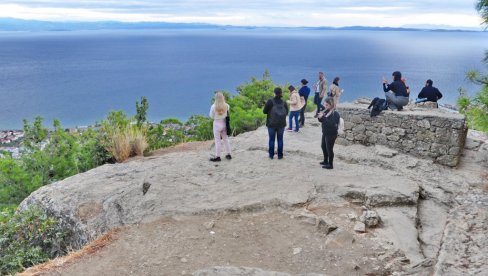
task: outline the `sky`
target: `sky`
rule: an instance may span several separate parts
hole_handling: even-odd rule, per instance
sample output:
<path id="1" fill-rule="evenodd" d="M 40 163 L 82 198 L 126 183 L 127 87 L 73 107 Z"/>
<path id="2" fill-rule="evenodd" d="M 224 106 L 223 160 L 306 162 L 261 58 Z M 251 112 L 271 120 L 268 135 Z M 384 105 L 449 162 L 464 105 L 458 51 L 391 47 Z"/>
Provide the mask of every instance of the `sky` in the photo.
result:
<path id="1" fill-rule="evenodd" d="M 361 25 L 366 26 L 396 27 L 418 25 L 440 25 L 481 28 L 481 19 L 475 8 L 475 0 L 418 0 L 414 1 L 394 0 L 277 0 L 258 1 L 254 0 L 176 0 L 172 1 L 160 0 L 31 0 L 1 0 L 0 5 L 0 17 L 54 21 L 92 21 L 155 22 L 207 23 L 225 25 L 254 26 L 294 27 L 305 26 L 329 26 L 336 27 Z"/>

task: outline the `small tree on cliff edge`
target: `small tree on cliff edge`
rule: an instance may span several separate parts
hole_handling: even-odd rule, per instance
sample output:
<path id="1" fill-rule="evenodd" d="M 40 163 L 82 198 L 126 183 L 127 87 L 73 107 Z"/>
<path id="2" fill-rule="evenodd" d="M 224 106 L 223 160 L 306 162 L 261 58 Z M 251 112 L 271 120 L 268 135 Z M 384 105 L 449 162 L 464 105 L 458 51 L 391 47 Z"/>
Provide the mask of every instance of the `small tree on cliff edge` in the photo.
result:
<path id="1" fill-rule="evenodd" d="M 472 97 L 470 97 L 464 93 L 462 93 L 458 100 L 458 104 L 462 113 L 466 115 L 470 126 L 471 127 L 488 133 L 488 75 L 483 75 L 477 71 L 471 71 L 467 73 L 467 78 L 473 82 L 482 85 L 482 90 L 477 93 Z M 488 0 L 478 0 L 476 7 L 483 19 L 483 24 L 488 25 Z M 488 50 L 485 53 L 484 63 L 488 65 Z"/>
<path id="2" fill-rule="evenodd" d="M 146 97 L 142 96 L 141 98 L 141 102 L 140 103 L 136 101 L 136 113 L 135 118 L 139 127 L 143 125 L 142 124 L 146 122 L 147 118 L 146 119 L 147 111 L 149 106 Z"/>

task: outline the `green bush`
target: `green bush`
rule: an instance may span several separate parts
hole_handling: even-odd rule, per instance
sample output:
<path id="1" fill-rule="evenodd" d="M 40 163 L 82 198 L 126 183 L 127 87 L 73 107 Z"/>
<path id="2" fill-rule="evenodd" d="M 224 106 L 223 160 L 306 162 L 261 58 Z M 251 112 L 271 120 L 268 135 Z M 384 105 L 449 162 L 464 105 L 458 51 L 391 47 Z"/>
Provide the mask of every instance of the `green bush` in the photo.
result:
<path id="1" fill-rule="evenodd" d="M 483 75 L 477 71 L 471 71 L 467 73 L 467 78 L 471 81 L 482 86 L 481 90 L 472 97 L 469 97 L 462 89 L 460 95 L 457 102 L 461 112 L 466 115 L 469 127 L 475 129 L 488 133 L 488 75 Z M 477 0 L 476 8 L 483 19 L 483 24 L 488 24 L 488 0 Z M 488 51 L 485 51 L 484 63 L 488 66 Z"/>
<path id="2" fill-rule="evenodd" d="M 184 125 L 188 128 L 187 133 L 190 140 L 195 141 L 202 141 L 209 140 L 213 138 L 213 120 L 206 116 L 196 115 L 192 115 Z"/>
<path id="3" fill-rule="evenodd" d="M 59 222 L 52 217 L 48 216 L 37 208 L 31 208 L 24 212 L 15 214 L 10 211 L 4 211 L 0 213 L 0 275 L 8 275 L 22 271 L 26 268 L 36 264 L 44 262 L 51 258 L 58 256 L 63 255 L 67 252 L 68 244 L 66 241 L 69 236 L 69 232 L 63 228 Z"/>
<path id="4" fill-rule="evenodd" d="M 169 118 L 161 121 L 157 126 L 151 126 L 148 131 L 148 137 L 149 149 L 152 150 L 171 146 L 187 141 L 187 138 L 185 134 L 185 128 L 183 123 L 177 119 L 173 118 Z"/>

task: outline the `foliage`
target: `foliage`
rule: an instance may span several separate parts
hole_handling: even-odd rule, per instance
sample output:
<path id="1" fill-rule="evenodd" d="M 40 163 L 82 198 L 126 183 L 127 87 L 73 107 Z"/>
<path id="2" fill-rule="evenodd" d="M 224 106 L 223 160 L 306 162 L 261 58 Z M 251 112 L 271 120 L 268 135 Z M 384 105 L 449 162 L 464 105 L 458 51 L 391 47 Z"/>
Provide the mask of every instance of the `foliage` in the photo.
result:
<path id="1" fill-rule="evenodd" d="M 206 116 L 196 115 L 192 115 L 185 124 L 188 129 L 187 133 L 191 140 L 202 141 L 209 140 L 213 138 L 213 120 Z"/>
<path id="2" fill-rule="evenodd" d="M 37 189 L 42 186 L 88 170 L 107 162 L 109 158 L 106 151 L 100 146 L 98 135 L 95 131 L 90 129 L 82 133 L 69 133 L 63 130 L 59 121 L 55 120 L 53 125 L 55 129 L 49 133 L 46 128 L 42 125 L 42 117 L 37 117 L 31 125 L 26 119 L 24 122 L 25 138 L 23 142 L 24 147 L 24 151 L 20 160 L 14 159 L 9 156 L 0 158 L 0 207 L 19 204 L 24 198 Z"/>
<path id="3" fill-rule="evenodd" d="M 148 148 L 147 135 L 147 131 L 145 127 L 141 127 L 133 126 L 128 131 L 130 139 L 131 151 L 131 155 L 142 156 L 147 148 Z"/>
<path id="4" fill-rule="evenodd" d="M 23 121 L 24 139 L 23 144 L 27 149 L 31 149 L 35 147 L 39 147 L 41 142 L 44 141 L 47 137 L 48 132 L 47 128 L 43 127 L 42 122 L 43 122 L 43 118 L 39 116 L 36 116 L 31 126 L 28 120 L 24 119 Z"/>
<path id="5" fill-rule="evenodd" d="M 11 211 L 5 211 L 0 213 L 0 275 L 4 275 L 13 274 L 21 271 L 28 267 L 38 263 L 44 262 L 49 259 L 66 253 L 68 245 L 66 241 L 68 236 L 68 231 L 64 230 L 59 222 L 52 217 L 48 216 L 37 208 L 30 208 L 24 212 L 15 214 Z"/>
<path id="6" fill-rule="evenodd" d="M 130 118 L 122 111 L 111 111 L 108 115 L 106 119 L 102 121 L 100 130 L 101 142 L 102 146 L 109 152 L 116 162 L 122 162 L 135 155 L 142 155 L 148 146 L 147 127 L 138 123 L 133 124 Z"/>
<path id="7" fill-rule="evenodd" d="M 480 13 L 484 21 L 482 22 L 487 25 L 488 25 L 488 0 L 478 0 L 478 2 L 476 6 L 476 8 Z"/>
<path id="8" fill-rule="evenodd" d="M 0 158 L 0 208 L 6 207 L 6 206 L 19 203 L 33 191 L 43 184 L 38 179 L 31 179 L 31 174 L 24 168 L 20 165 L 18 161 L 10 157 L 6 157 L 4 158 Z"/>
<path id="9" fill-rule="evenodd" d="M 149 107 L 146 97 L 142 96 L 141 98 L 141 102 L 136 102 L 136 113 L 135 118 L 138 126 L 140 127 L 147 121 L 146 114 L 147 116 L 147 111 Z"/>
<path id="10" fill-rule="evenodd" d="M 149 149 L 152 150 L 172 146 L 188 140 L 190 138 L 185 136 L 187 127 L 185 127 L 183 123 L 177 119 L 173 118 L 169 118 L 164 120 L 163 120 L 158 124 L 149 128 L 148 133 L 148 139 Z"/>
<path id="11" fill-rule="evenodd" d="M 460 90 L 460 96 L 457 102 L 461 112 L 466 115 L 469 127 L 483 131 L 488 133 L 488 75 L 483 75 L 477 71 L 471 71 L 467 73 L 467 77 L 469 80 L 482 86 L 481 90 L 472 97 L 470 97 L 462 90 Z M 480 13 L 484 20 L 484 24 L 488 24 L 488 0 L 479 0 L 476 7 Z M 485 54 L 484 62 L 488 65 L 488 50 Z"/>

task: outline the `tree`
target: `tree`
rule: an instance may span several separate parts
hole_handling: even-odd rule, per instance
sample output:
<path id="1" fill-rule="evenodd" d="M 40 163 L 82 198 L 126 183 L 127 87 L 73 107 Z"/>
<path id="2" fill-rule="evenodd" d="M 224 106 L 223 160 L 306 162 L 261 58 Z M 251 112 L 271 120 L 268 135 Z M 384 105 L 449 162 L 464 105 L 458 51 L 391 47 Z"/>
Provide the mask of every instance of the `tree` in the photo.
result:
<path id="1" fill-rule="evenodd" d="M 142 96 L 141 98 L 141 102 L 140 103 L 136 101 L 136 113 L 135 118 L 137 122 L 137 125 L 140 126 L 147 121 L 146 114 L 147 116 L 147 111 L 149 106 L 146 97 Z"/>
<path id="2" fill-rule="evenodd" d="M 467 78 L 474 83 L 481 85 L 483 88 L 472 97 L 470 97 L 462 91 L 460 96 L 458 99 L 458 104 L 462 113 L 466 115 L 470 127 L 488 133 L 488 75 L 483 75 L 477 71 L 471 71 L 467 73 Z M 477 9 L 480 13 L 483 19 L 483 24 L 488 25 L 488 0 L 479 0 L 476 6 Z M 488 65 L 488 50 L 485 54 L 484 62 Z"/>
<path id="3" fill-rule="evenodd" d="M 477 11 L 478 10 L 482 17 L 484 21 L 482 22 L 486 25 L 488 25 L 488 0 L 479 0 L 476 6 Z"/>

